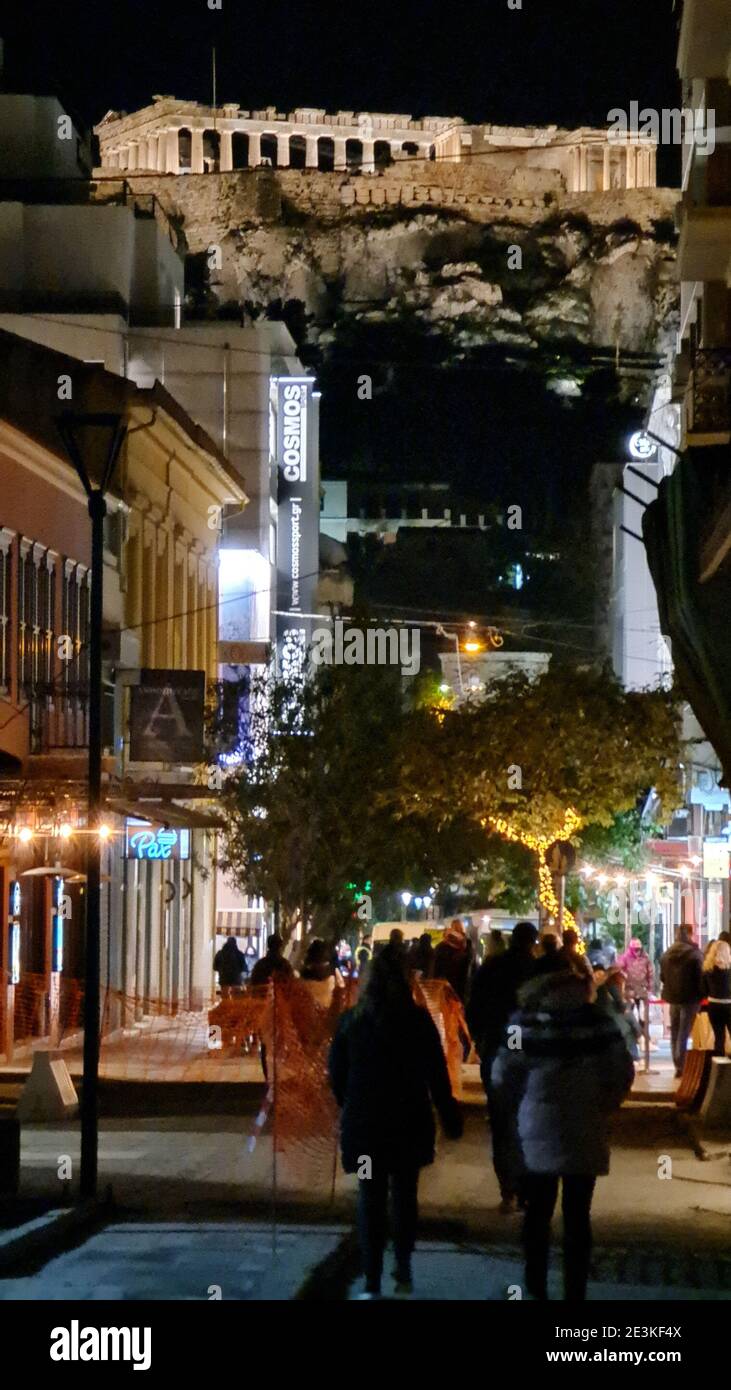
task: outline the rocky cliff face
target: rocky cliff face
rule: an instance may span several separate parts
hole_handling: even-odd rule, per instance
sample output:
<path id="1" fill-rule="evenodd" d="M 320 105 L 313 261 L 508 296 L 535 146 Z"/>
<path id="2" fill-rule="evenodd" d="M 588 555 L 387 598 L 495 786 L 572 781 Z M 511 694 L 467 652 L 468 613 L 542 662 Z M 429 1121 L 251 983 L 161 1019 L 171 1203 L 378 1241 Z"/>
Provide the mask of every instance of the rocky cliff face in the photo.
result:
<path id="1" fill-rule="evenodd" d="M 190 257 L 215 262 L 201 299 L 212 313 L 238 304 L 254 314 L 297 301 L 308 347 L 325 360 L 338 339 L 377 324 L 438 341 L 441 353 L 453 361 L 487 346 L 538 358 L 555 353 L 665 354 L 678 320 L 673 215 L 677 194 L 671 190 L 640 190 L 566 196 L 546 186 L 546 173 L 527 183 L 526 176 L 423 164 L 406 181 L 398 168 L 377 177 L 345 177 L 306 171 L 252 171 L 140 181 L 140 191 L 154 191 L 181 228 Z"/>

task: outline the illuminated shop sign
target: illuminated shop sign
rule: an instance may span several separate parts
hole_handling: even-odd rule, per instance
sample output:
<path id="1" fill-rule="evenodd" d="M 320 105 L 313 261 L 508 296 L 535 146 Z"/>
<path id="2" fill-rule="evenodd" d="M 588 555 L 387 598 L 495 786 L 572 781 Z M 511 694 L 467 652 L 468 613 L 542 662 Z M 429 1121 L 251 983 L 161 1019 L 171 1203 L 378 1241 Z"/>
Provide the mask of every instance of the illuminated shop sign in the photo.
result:
<path id="1" fill-rule="evenodd" d="M 142 669 L 139 684 L 131 688 L 130 732 L 130 757 L 132 761 L 152 761 L 188 765 L 202 760 L 204 755 L 204 725 L 205 671 L 155 670 Z"/>
<path id="2" fill-rule="evenodd" d="M 190 858 L 190 830 L 186 828 L 173 828 L 137 819 L 128 819 L 126 825 L 126 837 L 125 852 L 127 858 L 139 860 L 186 860 Z"/>
<path id="3" fill-rule="evenodd" d="M 295 667 L 303 666 L 308 639 L 310 616 L 315 610 L 319 559 L 319 500 L 317 458 L 317 397 L 313 391 L 313 378 L 280 378 L 277 382 L 277 421 L 276 444 L 277 484 L 277 642 L 281 669 L 292 665 L 293 654 Z"/>
<path id="4" fill-rule="evenodd" d="M 55 905 L 52 948 L 53 960 L 52 969 L 57 972 L 63 971 L 64 928 L 65 906 L 64 881 L 62 877 L 57 877 L 55 881 Z"/>
<path id="5" fill-rule="evenodd" d="M 21 900 L 21 890 L 19 881 L 14 880 L 10 886 L 10 982 L 13 986 L 19 983 L 21 972 L 20 950 L 21 946 L 21 926 L 20 922 Z"/>

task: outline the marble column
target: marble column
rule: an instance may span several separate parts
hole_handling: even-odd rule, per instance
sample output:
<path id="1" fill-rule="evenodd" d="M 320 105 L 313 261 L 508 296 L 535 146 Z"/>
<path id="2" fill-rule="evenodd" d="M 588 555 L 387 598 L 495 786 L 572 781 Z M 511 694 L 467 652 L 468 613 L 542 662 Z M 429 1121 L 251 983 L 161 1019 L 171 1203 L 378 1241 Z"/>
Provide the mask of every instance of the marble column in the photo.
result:
<path id="1" fill-rule="evenodd" d="M 118 167 L 123 170 L 126 170 L 128 166 L 128 146 L 122 146 L 118 152 Z"/>
<path id="2" fill-rule="evenodd" d="M 637 185 L 637 150 L 636 146 L 628 143 L 626 153 L 626 188 L 635 188 Z"/>
<path id="3" fill-rule="evenodd" d="M 317 137 L 308 135 L 306 138 L 306 146 L 305 163 L 307 168 L 318 168 L 318 141 Z"/>
<path id="4" fill-rule="evenodd" d="M 334 171 L 343 171 L 347 168 L 346 149 L 347 142 L 345 137 L 337 136 L 334 139 Z"/>
<path id="5" fill-rule="evenodd" d="M 648 152 L 649 160 L 649 173 L 648 171 L 649 186 L 653 188 L 657 186 L 657 146 L 651 146 Z"/>
<path id="6" fill-rule="evenodd" d="M 162 173 L 166 172 L 167 142 L 167 133 L 163 131 L 158 133 L 157 142 L 157 168 L 158 172 Z"/>
<path id="7" fill-rule="evenodd" d="M 375 140 L 362 139 L 362 160 L 361 171 L 364 173 L 375 173 Z"/>
<path id="8" fill-rule="evenodd" d="M 248 163 L 249 167 L 255 167 L 259 165 L 261 158 L 261 132 L 249 132 Z"/>
<path id="9" fill-rule="evenodd" d="M 179 133 L 177 129 L 167 131 L 167 173 L 179 174 Z"/>
<path id="10" fill-rule="evenodd" d="M 603 190 L 608 192 L 611 188 L 611 148 L 608 142 L 604 147 L 603 156 Z"/>
<path id="11" fill-rule="evenodd" d="M 220 133 L 220 159 L 219 168 L 221 172 L 230 172 L 233 168 L 233 150 L 232 141 L 233 131 L 224 129 Z"/>
<path id="12" fill-rule="evenodd" d="M 426 160 L 430 159 L 431 150 L 432 146 L 431 141 L 427 143 L 423 143 L 419 145 L 419 157 Z"/>
<path id="13" fill-rule="evenodd" d="M 401 141 L 390 141 L 390 150 L 392 158 L 395 161 L 401 158 L 403 153 L 403 146 Z"/>
<path id="14" fill-rule="evenodd" d="M 135 171 L 139 166 L 138 157 L 139 147 L 137 141 L 132 141 L 129 146 L 128 159 L 128 169 L 131 171 Z"/>
<path id="15" fill-rule="evenodd" d="M 119 151 L 109 151 L 104 154 L 103 163 L 104 167 L 111 168 L 119 168 Z"/>
<path id="16" fill-rule="evenodd" d="M 583 145 L 579 147 L 580 166 L 579 191 L 584 192 L 588 191 L 589 183 L 589 170 L 588 147 Z"/>
<path id="17" fill-rule="evenodd" d="M 203 151 L 203 131 L 200 129 L 192 129 L 191 134 L 191 172 L 194 174 L 200 174 L 204 172 Z"/>
<path id="18" fill-rule="evenodd" d="M 290 166 L 290 138 L 289 133 L 285 134 L 277 133 L 277 166 L 282 169 Z"/>

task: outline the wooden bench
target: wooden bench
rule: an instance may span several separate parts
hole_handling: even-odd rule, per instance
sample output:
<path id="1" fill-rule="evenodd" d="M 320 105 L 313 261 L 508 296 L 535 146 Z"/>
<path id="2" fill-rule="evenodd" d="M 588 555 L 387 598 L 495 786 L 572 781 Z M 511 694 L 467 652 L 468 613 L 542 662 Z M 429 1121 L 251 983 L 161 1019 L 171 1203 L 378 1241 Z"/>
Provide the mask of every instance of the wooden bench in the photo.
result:
<path id="1" fill-rule="evenodd" d="M 699 1109 L 702 1104 L 708 1084 L 713 1054 L 710 1050 L 694 1048 L 686 1053 L 685 1062 L 681 1080 L 675 1095 L 675 1102 L 679 1109 L 693 1111 Z"/>

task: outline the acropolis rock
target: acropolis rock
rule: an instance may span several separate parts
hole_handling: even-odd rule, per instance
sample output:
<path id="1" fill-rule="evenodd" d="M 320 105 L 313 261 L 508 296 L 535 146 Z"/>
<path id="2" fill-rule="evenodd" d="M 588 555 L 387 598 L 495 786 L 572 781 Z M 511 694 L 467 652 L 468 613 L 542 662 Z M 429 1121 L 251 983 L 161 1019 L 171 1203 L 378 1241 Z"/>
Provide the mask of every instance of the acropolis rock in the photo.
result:
<path id="1" fill-rule="evenodd" d="M 468 127 L 458 120 L 307 112 L 283 116 L 220 108 L 212 141 L 210 109 L 161 97 L 151 107 L 127 117 L 111 113 L 97 128 L 105 163 L 99 171 L 98 197 L 114 197 L 124 177 L 135 196 L 154 195 L 180 231 L 191 262 L 191 307 L 202 313 L 275 312 L 293 300 L 300 304 L 309 347 L 326 355 L 346 325 L 391 324 L 395 330 L 409 322 L 442 340 L 455 359 L 478 346 L 499 345 L 531 355 L 552 349 L 662 356 L 674 332 L 677 295 L 673 216 L 679 193 L 655 187 L 655 147 L 645 141 L 616 149 L 605 131 Z M 236 132 L 248 128 L 245 167 L 225 169 L 236 157 Z M 268 127 L 276 136 L 271 162 L 260 162 Z M 137 130 L 138 144 L 121 171 L 122 146 Z M 165 173 L 157 167 L 163 134 Z M 359 130 L 361 152 L 350 150 Z"/>

